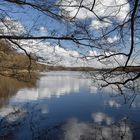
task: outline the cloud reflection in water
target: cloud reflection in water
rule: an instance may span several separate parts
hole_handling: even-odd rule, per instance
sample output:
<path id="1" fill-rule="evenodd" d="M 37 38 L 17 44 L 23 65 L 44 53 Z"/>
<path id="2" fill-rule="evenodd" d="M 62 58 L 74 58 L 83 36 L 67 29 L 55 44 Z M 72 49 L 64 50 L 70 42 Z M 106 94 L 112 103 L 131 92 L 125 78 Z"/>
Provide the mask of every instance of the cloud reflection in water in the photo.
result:
<path id="1" fill-rule="evenodd" d="M 46 75 L 47 76 L 41 77 L 41 78 L 38 82 L 38 88 L 36 89 L 30 89 L 32 90 L 25 89 L 21 90 L 14 96 L 13 101 L 21 102 L 32 101 L 46 98 L 59 97 L 68 94 L 74 93 L 78 93 L 81 87 L 89 87 L 90 85 L 90 81 L 89 79 L 79 78 L 83 75 L 79 73 L 67 73 L 69 72 L 63 74 L 63 75 L 58 72 L 54 73 L 53 72 L 51 76 L 51 72 Z"/>
<path id="2" fill-rule="evenodd" d="M 94 122 L 95 123 L 81 122 L 77 120 L 79 119 L 74 118 L 69 120 L 63 127 L 64 135 L 64 140 L 132 140 L 133 138 L 133 136 L 130 127 L 123 121 L 117 122 L 117 125 L 112 123 L 113 118 L 112 118 L 106 114 L 105 114 L 101 112 L 96 112 L 98 113 L 93 113 L 92 115 Z M 106 121 L 106 125 L 101 125 L 101 123 L 104 119 Z"/>

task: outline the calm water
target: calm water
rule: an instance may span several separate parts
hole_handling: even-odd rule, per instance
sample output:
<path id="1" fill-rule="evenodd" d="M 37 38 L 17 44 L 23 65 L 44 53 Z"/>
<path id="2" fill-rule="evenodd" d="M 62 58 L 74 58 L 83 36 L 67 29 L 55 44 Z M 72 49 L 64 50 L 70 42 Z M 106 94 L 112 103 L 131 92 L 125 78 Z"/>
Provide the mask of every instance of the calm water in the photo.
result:
<path id="1" fill-rule="evenodd" d="M 140 98 L 138 95 L 133 102 L 130 101 L 125 103 L 124 97 L 119 95 L 113 92 L 111 88 L 107 88 L 103 90 L 99 90 L 97 87 L 93 86 L 91 80 L 85 77 L 84 73 L 74 72 L 49 72 L 40 75 L 40 79 L 32 84 L 25 84 L 16 81 L 16 84 L 14 85 L 15 82 L 11 80 L 5 80 L 5 85 L 3 80 L 0 81 L 1 86 L 0 91 L 0 139 L 9 140 L 33 140 L 37 139 L 42 140 L 109 140 L 125 140 L 140 139 Z"/>

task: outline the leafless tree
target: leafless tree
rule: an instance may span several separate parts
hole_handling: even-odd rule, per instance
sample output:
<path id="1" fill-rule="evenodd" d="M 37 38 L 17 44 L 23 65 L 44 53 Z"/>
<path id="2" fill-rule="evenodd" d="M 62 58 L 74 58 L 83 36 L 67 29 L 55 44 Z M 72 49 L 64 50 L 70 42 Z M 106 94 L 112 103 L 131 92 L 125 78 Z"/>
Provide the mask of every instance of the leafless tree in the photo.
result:
<path id="1" fill-rule="evenodd" d="M 88 60 L 95 59 L 104 65 L 104 69 L 100 70 L 100 75 L 102 75 L 100 78 L 95 75 L 94 80 L 95 78 L 104 82 L 99 86 L 106 87 L 104 86 L 115 85 L 119 90 L 122 94 L 122 87 L 126 87 L 129 89 L 133 89 L 134 85 L 138 90 L 138 82 L 140 75 L 140 68 L 139 57 L 140 51 L 139 47 L 140 41 L 139 33 L 140 11 L 140 4 L 139 0 L 125 0 L 121 1 L 111 0 L 106 1 L 104 0 L 60 0 L 56 1 L 42 0 L 39 1 L 35 0 L 2 0 L 0 3 L 0 9 L 1 15 L 0 20 L 3 24 L 8 32 L 8 33 L 1 31 L 0 34 L 0 39 L 5 39 L 19 48 L 24 51 L 27 56 L 31 59 L 31 57 L 26 50 L 19 42 L 20 41 L 35 40 L 46 41 L 63 46 L 65 45 L 65 42 L 70 42 L 71 46 L 85 49 L 85 50 L 89 49 L 96 50 L 99 54 L 94 54 L 82 53 L 80 58 Z M 44 35 L 38 35 L 34 33 L 41 24 L 37 24 L 37 19 L 32 22 L 31 28 L 25 27 L 25 32 L 20 31 L 20 33 L 15 32 L 14 27 L 5 22 L 5 17 L 9 17 L 15 14 L 19 21 L 22 15 L 21 13 L 26 13 L 27 8 L 31 8 L 32 12 L 39 13 L 39 15 L 46 17 L 48 20 L 51 19 L 60 24 L 63 24 L 65 30 L 61 32 L 61 31 L 54 28 L 52 29 L 48 29 L 48 33 Z M 94 73 L 90 72 L 91 76 L 93 77 Z M 44 26 L 46 21 L 44 20 Z M 30 63 L 29 66 L 30 69 Z"/>

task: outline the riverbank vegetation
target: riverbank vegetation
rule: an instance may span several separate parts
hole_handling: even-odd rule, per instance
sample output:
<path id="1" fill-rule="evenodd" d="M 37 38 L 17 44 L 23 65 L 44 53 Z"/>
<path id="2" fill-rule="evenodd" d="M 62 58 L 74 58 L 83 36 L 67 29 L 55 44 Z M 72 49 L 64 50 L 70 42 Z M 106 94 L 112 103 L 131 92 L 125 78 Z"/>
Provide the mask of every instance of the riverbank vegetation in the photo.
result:
<path id="1" fill-rule="evenodd" d="M 27 55 L 22 53 L 18 53 L 16 49 L 12 47 L 11 46 L 9 42 L 5 40 L 0 40 L 0 75 L 8 76 L 23 79 L 29 79 L 33 73 L 37 72 L 38 71 L 42 71 L 46 69 L 46 65 L 38 63 L 37 64 L 37 60 L 32 58 L 32 57 L 28 57 Z M 30 56 L 30 54 L 28 55 Z"/>

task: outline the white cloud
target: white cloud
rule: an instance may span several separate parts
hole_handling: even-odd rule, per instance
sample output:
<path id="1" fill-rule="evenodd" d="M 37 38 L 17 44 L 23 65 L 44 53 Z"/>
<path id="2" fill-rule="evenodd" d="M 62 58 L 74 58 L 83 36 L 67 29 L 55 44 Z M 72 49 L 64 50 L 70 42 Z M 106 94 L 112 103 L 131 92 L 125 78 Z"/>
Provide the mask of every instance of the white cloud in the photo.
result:
<path id="1" fill-rule="evenodd" d="M 61 3 L 62 5 L 66 5 L 66 7 L 60 7 L 64 10 L 67 11 L 70 17 L 74 17 L 76 15 L 78 8 L 74 7 L 78 5 L 79 5 L 79 1 L 73 0 L 62 0 Z M 87 17 L 91 17 L 94 15 L 89 11 L 85 10 L 87 9 L 80 8 L 79 12 L 78 13 L 77 18 L 82 19 L 89 18 Z M 86 4 L 88 1 L 89 0 L 87 0 Z"/>
<path id="2" fill-rule="evenodd" d="M 94 12 L 97 13 L 98 16 L 111 17 L 117 18 L 115 19 L 121 21 L 123 21 L 124 20 L 126 16 L 129 11 L 129 4 L 127 0 L 116 0 L 118 1 L 112 0 L 97 0 L 95 5 Z"/>
<path id="3" fill-rule="evenodd" d="M 106 40 L 110 43 L 112 43 L 120 39 L 118 38 L 120 37 L 115 36 L 113 37 L 106 38 L 108 39 Z"/>
<path id="4" fill-rule="evenodd" d="M 47 34 L 48 33 L 48 29 L 45 27 L 43 26 L 39 28 L 39 34 L 42 35 L 42 36 Z"/>
<path id="5" fill-rule="evenodd" d="M 107 66 L 108 67 L 114 67 L 123 65 L 125 62 L 125 57 L 122 55 L 115 55 L 111 57 L 103 59 L 100 62 L 96 57 L 99 55 L 109 56 L 110 55 L 115 54 L 115 52 L 98 52 L 98 51 L 93 49 L 86 52 L 84 53 L 86 54 L 81 54 L 77 51 L 64 48 L 61 47 L 57 45 L 55 46 L 51 46 L 49 42 L 41 42 L 38 40 L 27 40 L 26 42 L 24 41 L 19 42 L 22 47 L 27 50 L 28 54 L 29 53 L 35 54 L 38 58 L 43 58 L 43 60 L 39 59 L 44 63 L 54 65 L 60 65 L 70 67 L 74 67 L 78 66 L 83 67 L 87 67 L 103 68 Z M 115 35 L 114 37 L 107 39 L 111 42 L 117 41 L 118 39 Z M 18 51 L 20 52 L 24 52 L 23 51 L 19 49 Z M 81 49 L 80 47 L 79 49 Z M 109 62 L 111 63 L 108 63 Z"/>
<path id="6" fill-rule="evenodd" d="M 111 21 L 107 20 L 106 21 L 92 20 L 90 27 L 97 29 L 97 30 L 102 28 L 107 27 L 111 25 Z"/>
<path id="7" fill-rule="evenodd" d="M 105 66 L 96 59 L 92 59 L 92 55 L 94 57 L 98 55 L 100 53 L 94 50 L 89 50 L 89 54 L 87 54 L 91 57 L 86 57 L 86 59 L 83 59 L 81 54 L 74 50 L 65 49 L 57 45 L 58 46 L 51 46 L 49 42 L 41 42 L 38 40 L 29 40 L 23 41 L 23 40 L 19 42 L 22 47 L 27 50 L 28 53 L 33 53 L 40 58 L 43 58 L 43 62 L 46 63 L 48 63 L 56 65 L 71 66 L 80 66 L 87 67 L 85 66 L 101 68 Z M 19 21 L 15 21 L 12 19 L 8 17 L 5 17 L 4 21 L 8 26 L 11 29 L 9 30 L 1 21 L 0 23 L 1 27 L 1 31 L 0 33 L 3 34 L 3 33 L 9 35 L 17 34 L 21 34 L 25 32 L 25 28 L 23 26 Z M 43 26 L 39 28 L 41 34 L 46 34 L 47 32 L 47 28 Z M 109 41 L 107 42 L 113 43 L 113 42 L 118 40 L 118 37 L 116 36 L 112 37 L 111 39 L 111 37 L 107 39 Z M 119 61 L 123 62 L 122 60 L 124 59 L 123 56 L 122 56 L 117 57 L 116 55 L 115 59 L 116 59 Z M 95 28 L 99 28 L 102 26 L 107 26 L 109 25 L 99 23 Z M 94 20 L 91 22 L 95 23 L 96 21 Z M 20 53 L 23 50 L 19 50 Z M 108 54 L 106 53 L 108 56 L 109 54 L 108 52 Z M 106 21 L 108 21 L 107 18 Z M 97 22 L 98 24 L 98 21 Z"/>
<path id="8" fill-rule="evenodd" d="M 102 64 L 98 62 L 96 61 L 98 60 L 91 60 L 83 59 L 83 55 L 82 55 L 75 50 L 66 49 L 61 47 L 57 45 L 53 47 L 47 42 L 40 42 L 37 40 L 30 40 L 26 41 L 21 41 L 20 43 L 23 48 L 27 50 L 28 53 L 33 53 L 37 55 L 35 56 L 42 57 L 44 58 L 43 62 L 49 63 L 53 65 L 60 65 L 73 67 L 76 66 L 81 66 L 86 67 L 84 66 L 97 67 L 102 67 Z M 97 52 L 95 51 L 89 51 L 90 54 L 97 54 Z M 22 52 L 22 50 L 19 50 L 19 52 Z"/>
<path id="9" fill-rule="evenodd" d="M 130 9 L 130 6 L 127 0 L 116 0 L 118 1 L 112 0 L 96 0 L 94 8 L 92 12 L 84 8 L 80 8 L 80 11 L 77 6 L 76 8 L 75 6 L 80 5 L 80 1 L 72 0 L 62 0 L 61 3 L 67 6 L 63 7 L 60 8 L 67 12 L 71 18 L 75 16 L 77 14 L 76 18 L 77 17 L 79 19 L 91 18 L 92 20 L 91 27 L 97 29 L 110 26 L 110 24 L 106 22 L 101 22 L 97 20 L 97 18 L 94 13 L 96 13 L 97 16 L 103 18 L 101 17 L 106 17 L 108 18 L 104 19 L 109 21 L 113 18 L 117 22 L 122 22 L 125 18 Z M 87 8 L 91 9 L 93 2 L 93 0 L 86 0 L 82 2 L 82 5 L 86 6 Z M 78 10 L 78 15 L 77 13 Z"/>
<path id="10" fill-rule="evenodd" d="M 18 21 L 16 21 L 9 17 L 5 17 L 4 19 L 0 21 L 0 25 L 1 29 L 0 30 L 0 34 L 10 35 L 14 35 L 21 34 L 25 32 L 25 29 L 23 25 Z"/>
<path id="11" fill-rule="evenodd" d="M 97 51 L 93 50 L 94 51 L 90 50 L 89 52 L 89 56 L 97 56 L 98 55 Z"/>
<path id="12" fill-rule="evenodd" d="M 88 54 L 87 55 L 87 60 L 88 58 L 87 64 L 91 65 L 96 68 L 112 67 L 120 66 L 124 65 L 125 61 L 126 58 L 122 55 L 114 55 L 118 52 L 110 52 L 112 51 L 108 52 L 110 51 L 99 52 L 95 50 L 90 50 Z M 114 42 L 118 40 L 118 39 L 116 36 L 112 38 L 109 38 L 109 41 L 113 43 Z M 100 59 L 100 61 L 97 60 Z M 110 56 L 112 57 L 109 57 Z"/>

